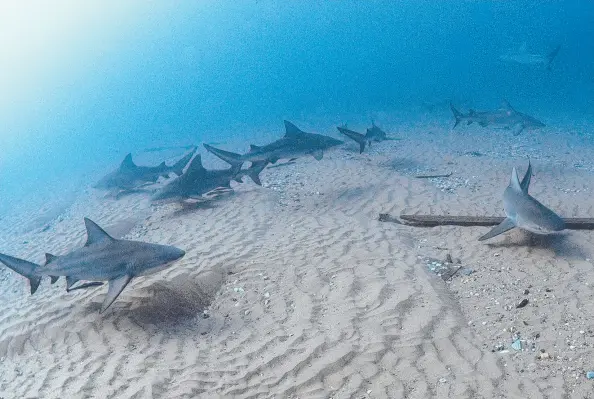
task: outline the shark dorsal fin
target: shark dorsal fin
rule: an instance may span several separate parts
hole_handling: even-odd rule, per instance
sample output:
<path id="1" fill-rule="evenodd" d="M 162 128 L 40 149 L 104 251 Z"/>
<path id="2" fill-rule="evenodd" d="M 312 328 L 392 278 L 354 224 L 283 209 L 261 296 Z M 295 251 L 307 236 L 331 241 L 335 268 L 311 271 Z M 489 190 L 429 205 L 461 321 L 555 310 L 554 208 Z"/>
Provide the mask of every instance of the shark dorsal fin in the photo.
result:
<path id="1" fill-rule="evenodd" d="M 132 159 L 132 154 L 130 153 L 126 155 L 120 166 L 120 169 L 126 169 L 135 168 L 136 166 Z"/>
<path id="2" fill-rule="evenodd" d="M 516 112 L 515 110 L 506 99 L 503 99 L 502 102 L 502 108 L 508 111 L 510 111 L 514 113 Z"/>
<path id="3" fill-rule="evenodd" d="M 201 155 L 199 154 L 194 157 L 194 158 L 190 163 L 188 166 L 187 172 L 193 172 L 204 171 L 205 169 L 201 161 Z"/>
<path id="4" fill-rule="evenodd" d="M 510 181 L 510 187 L 512 187 L 515 191 L 519 192 L 523 192 L 517 173 L 517 171 L 515 167 L 513 167 L 511 176 Z"/>
<path id="5" fill-rule="evenodd" d="M 297 138 L 301 136 L 304 132 L 302 131 L 292 123 L 288 121 L 284 121 L 286 132 L 285 137 L 288 138 Z"/>
<path id="6" fill-rule="evenodd" d="M 159 167 L 163 167 L 162 168 L 166 167 L 166 164 L 164 160 L 160 165 L 159 163 Z"/>
<path id="7" fill-rule="evenodd" d="M 522 190 L 523 191 L 527 194 L 528 194 L 529 186 L 531 181 L 532 173 L 532 169 L 531 164 L 529 159 L 529 163 L 528 168 L 521 182 L 520 183 Z"/>
<path id="8" fill-rule="evenodd" d="M 96 244 L 101 244 L 115 241 L 116 240 L 112 237 L 94 222 L 87 218 L 84 218 L 85 225 L 87 232 L 87 240 L 85 246 L 90 246 Z"/>
<path id="9" fill-rule="evenodd" d="M 201 160 L 201 156 L 202 155 L 198 154 L 191 160 L 188 166 L 186 171 L 181 178 L 185 180 L 190 179 L 189 181 L 192 181 L 203 176 L 206 172 L 206 170 L 202 164 Z"/>
<path id="10" fill-rule="evenodd" d="M 47 264 L 48 264 L 54 260 L 57 259 L 57 256 L 54 255 L 49 253 L 45 253 L 46 263 Z"/>
<path id="11" fill-rule="evenodd" d="M 250 144 L 250 152 L 252 152 L 257 151 L 261 149 L 261 147 L 256 145 Z"/>

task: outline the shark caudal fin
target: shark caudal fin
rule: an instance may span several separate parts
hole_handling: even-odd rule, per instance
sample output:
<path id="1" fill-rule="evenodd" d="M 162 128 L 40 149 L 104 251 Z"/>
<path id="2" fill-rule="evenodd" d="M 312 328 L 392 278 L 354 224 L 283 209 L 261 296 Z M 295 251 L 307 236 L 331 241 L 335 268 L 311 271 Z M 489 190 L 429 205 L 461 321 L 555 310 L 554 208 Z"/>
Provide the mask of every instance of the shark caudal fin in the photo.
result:
<path id="1" fill-rule="evenodd" d="M 551 65 L 553 61 L 556 57 L 560 50 L 561 46 L 562 45 L 558 45 L 552 52 L 547 55 L 547 64 L 546 68 L 550 71 L 551 69 Z"/>
<path id="2" fill-rule="evenodd" d="M 172 172 L 179 176 L 183 174 L 183 170 L 188 164 L 196 152 L 198 147 L 194 146 L 190 151 L 190 152 L 183 157 L 172 166 L 171 169 Z"/>
<path id="3" fill-rule="evenodd" d="M 219 158 L 230 164 L 232 167 L 239 168 L 243 165 L 243 161 L 241 159 L 241 155 L 231 152 L 222 150 L 209 145 L 205 143 L 203 145 L 207 151 L 208 151 Z"/>
<path id="4" fill-rule="evenodd" d="M 41 281 L 41 276 L 35 274 L 35 270 L 38 266 L 37 264 L 21 259 L 6 255 L 0 253 L 0 262 L 2 263 L 12 270 L 28 279 L 30 283 L 31 294 L 35 293 Z"/>
<path id="5" fill-rule="evenodd" d="M 337 127 L 340 133 L 344 134 L 345 135 L 358 143 L 360 147 L 360 152 L 361 154 L 364 150 L 366 145 L 367 139 L 364 135 L 342 127 Z"/>
<path id="6" fill-rule="evenodd" d="M 453 127 L 454 128 L 460 123 L 464 115 L 458 110 L 454 107 L 452 103 L 450 103 L 450 107 L 453 114 L 455 118 L 455 123 Z"/>

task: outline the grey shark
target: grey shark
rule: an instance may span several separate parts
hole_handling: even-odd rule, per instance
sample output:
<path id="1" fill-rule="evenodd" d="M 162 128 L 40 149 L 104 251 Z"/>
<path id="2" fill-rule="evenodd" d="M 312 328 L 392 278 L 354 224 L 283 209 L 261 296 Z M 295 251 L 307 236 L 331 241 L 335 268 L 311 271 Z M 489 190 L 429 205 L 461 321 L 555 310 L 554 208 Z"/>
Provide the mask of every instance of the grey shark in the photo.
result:
<path id="1" fill-rule="evenodd" d="M 531 130 L 545 127 L 545 124 L 535 118 L 516 110 L 504 99 L 503 104 L 500 109 L 493 111 L 475 111 L 471 109 L 466 115 L 462 113 L 451 104 L 450 105 L 453 114 L 455 118 L 454 128 L 462 122 L 466 122 L 467 126 L 473 123 L 478 123 L 481 127 L 489 127 L 510 130 L 516 135 L 520 134 L 524 130 Z"/>
<path id="2" fill-rule="evenodd" d="M 526 43 L 523 43 L 521 47 L 516 51 L 505 54 L 500 55 L 499 59 L 503 61 L 516 63 L 526 65 L 545 65 L 547 70 L 551 70 L 551 64 L 558 54 L 560 50 L 561 46 L 559 45 L 553 50 L 549 53 L 545 55 L 543 54 L 538 54 L 528 53 Z"/>
<path id="3" fill-rule="evenodd" d="M 346 128 L 347 127 L 337 127 L 340 133 L 345 135 L 358 143 L 360 147 L 360 152 L 361 154 L 364 150 L 367 143 L 370 147 L 372 142 L 379 142 L 389 140 L 398 140 L 397 138 L 393 138 L 387 137 L 386 133 L 372 122 L 372 127 L 367 129 L 366 133 L 364 134 L 359 133 Z"/>
<path id="4" fill-rule="evenodd" d="M 303 132 L 292 123 L 286 120 L 284 121 L 286 132 L 284 137 L 269 144 L 262 146 L 251 145 L 249 153 L 243 154 L 238 154 L 216 148 L 207 144 L 203 144 L 208 151 L 235 167 L 240 167 L 246 162 L 259 163 L 275 163 L 281 159 L 294 159 L 305 156 L 311 155 L 317 160 L 321 160 L 325 150 L 343 143 L 344 142 L 328 136 Z"/>
<path id="5" fill-rule="evenodd" d="M 19 259 L 0 254 L 0 260 L 13 270 L 19 269 L 26 272 L 31 283 L 32 290 L 38 286 L 42 276 L 50 276 L 54 278 L 65 275 L 68 289 L 79 280 L 85 280 L 95 282 L 108 281 L 109 285 L 108 292 L 102 304 L 101 313 L 105 311 L 115 300 L 131 280 L 135 277 L 154 273 L 168 266 L 185 255 L 184 251 L 175 247 L 113 238 L 90 219 L 84 218 L 87 234 L 87 241 L 83 247 L 62 256 L 49 255 L 46 264 L 38 265 Z M 24 264 L 31 270 L 25 270 Z"/>
<path id="6" fill-rule="evenodd" d="M 207 193 L 220 188 L 229 189 L 231 181 L 241 182 L 242 177 L 246 175 L 250 177 L 256 184 L 261 185 L 259 174 L 264 168 L 267 165 L 261 161 L 254 162 L 250 168 L 246 170 L 242 170 L 236 166 L 223 170 L 208 170 L 203 167 L 201 160 L 201 156 L 198 154 L 191 160 L 185 173 L 173 180 L 153 195 L 152 200 L 156 201 L 174 198 L 185 199 L 199 197 Z"/>
<path id="7" fill-rule="evenodd" d="M 512 229 L 516 227 L 537 234 L 548 234 L 558 232 L 564 230 L 565 226 L 564 220 L 554 212 L 529 195 L 528 191 L 532 174 L 532 170 L 530 162 L 527 171 L 520 183 L 515 166 L 513 169 L 509 185 L 504 192 L 503 199 L 506 218 L 486 234 L 480 237 L 479 241 L 487 240 Z"/>
<path id="8" fill-rule="evenodd" d="M 159 177 L 169 177 L 172 172 L 179 176 L 198 148 L 193 146 L 190 152 L 183 157 L 172 166 L 167 166 L 164 161 L 159 165 L 154 167 L 138 166 L 133 162 L 131 154 L 126 155 L 119 168 L 102 178 L 94 187 L 99 189 L 114 190 L 131 190 L 145 183 L 155 183 Z"/>

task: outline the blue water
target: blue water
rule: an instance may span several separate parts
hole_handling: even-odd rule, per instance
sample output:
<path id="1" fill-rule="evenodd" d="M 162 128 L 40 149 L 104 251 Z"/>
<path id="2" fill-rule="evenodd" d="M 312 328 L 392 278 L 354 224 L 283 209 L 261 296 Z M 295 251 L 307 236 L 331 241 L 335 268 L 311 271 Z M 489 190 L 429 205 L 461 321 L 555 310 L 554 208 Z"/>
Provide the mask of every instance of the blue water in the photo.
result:
<path id="1" fill-rule="evenodd" d="M 127 152 L 137 153 L 146 147 L 176 145 L 224 140 L 233 135 L 249 140 L 257 126 L 276 126 L 282 134 L 282 118 L 306 123 L 309 118 L 320 120 L 329 115 L 361 115 L 360 120 L 368 123 L 370 112 L 407 110 L 425 100 L 455 98 L 480 108 L 493 108 L 504 98 L 524 109 L 538 110 L 538 116 L 549 124 L 559 117 L 594 118 L 594 2 L 589 1 L 281 1 L 236 1 L 130 2 L 72 6 L 54 2 L 33 11 L 16 1 L 0 13 L 2 60 L 0 64 L 0 212 L 31 198 L 41 200 L 50 192 L 73 190 L 116 166 Z M 498 60 L 499 55 L 524 43 L 535 53 L 549 53 L 558 43 L 563 47 L 550 72 L 543 68 L 505 63 Z M 342 123 L 343 119 L 329 122 L 330 126 Z"/>

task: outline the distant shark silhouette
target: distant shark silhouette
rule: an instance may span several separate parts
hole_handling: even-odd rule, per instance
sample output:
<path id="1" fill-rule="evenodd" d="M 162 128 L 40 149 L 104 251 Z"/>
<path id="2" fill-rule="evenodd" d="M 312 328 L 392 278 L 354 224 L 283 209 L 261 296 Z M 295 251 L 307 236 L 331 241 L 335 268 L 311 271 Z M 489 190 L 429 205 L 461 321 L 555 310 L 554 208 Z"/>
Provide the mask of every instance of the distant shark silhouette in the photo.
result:
<path id="1" fill-rule="evenodd" d="M 185 173 L 173 180 L 153 195 L 152 200 L 157 201 L 173 198 L 184 199 L 199 197 L 214 190 L 221 188 L 227 189 L 231 188 L 230 184 L 232 180 L 240 182 L 242 177 L 246 175 L 250 177 L 256 184 L 261 185 L 259 174 L 264 168 L 265 164 L 261 161 L 255 162 L 248 170 L 242 170 L 235 166 L 225 170 L 208 170 L 203 167 L 201 160 L 201 156 L 198 154 L 191 160 Z"/>
<path id="2" fill-rule="evenodd" d="M 51 276 L 54 281 L 59 276 L 65 276 L 68 290 L 79 280 L 92 281 L 91 285 L 101 281 L 109 281 L 109 288 L 101 309 L 101 314 L 111 305 L 130 281 L 135 277 L 154 273 L 164 268 L 185 255 L 184 251 L 175 247 L 128 240 L 119 240 L 112 237 L 91 220 L 84 218 L 87 234 L 87 240 L 85 246 L 62 256 L 46 255 L 47 261 L 45 265 L 39 265 L 20 259 L 0 254 L 0 261 L 16 272 L 22 274 L 30 280 L 32 294 L 36 291 L 43 276 Z"/>
<path id="3" fill-rule="evenodd" d="M 193 146 L 191 151 L 172 166 L 167 166 L 164 161 L 159 165 L 155 167 L 137 166 L 133 161 L 130 153 L 126 156 L 118 169 L 110 173 L 101 179 L 94 187 L 99 189 L 114 190 L 132 190 L 143 184 L 150 183 L 155 183 L 159 177 L 169 177 L 172 172 L 179 176 L 198 148 Z"/>
<path id="4" fill-rule="evenodd" d="M 367 143 L 370 147 L 372 142 L 379 142 L 389 140 L 400 140 L 397 138 L 389 138 L 386 133 L 372 122 L 372 127 L 367 129 L 366 134 L 364 135 L 346 128 L 346 126 L 342 127 L 337 127 L 340 133 L 345 135 L 358 143 L 360 147 L 360 152 L 361 154 L 364 150 Z"/>
<path id="5" fill-rule="evenodd" d="M 500 55 L 499 59 L 506 62 L 512 62 L 525 65 L 545 65 L 547 70 L 551 70 L 551 65 L 553 61 L 560 51 L 561 45 L 559 45 L 552 51 L 548 55 L 538 54 L 533 54 L 528 52 L 526 43 L 524 42 L 518 50 L 504 54 Z"/>
<path id="6" fill-rule="evenodd" d="M 531 196 L 528 193 L 532 172 L 532 168 L 530 162 L 525 176 L 520 183 L 515 166 L 513 169 L 509 185 L 504 192 L 503 199 L 506 218 L 486 234 L 480 237 L 479 241 L 487 240 L 512 229 L 516 227 L 537 234 L 548 234 L 561 231 L 565 228 L 565 223 L 558 215 Z"/>
<path id="7" fill-rule="evenodd" d="M 462 113 L 451 104 L 450 105 L 453 114 L 455 118 L 454 128 L 462 122 L 466 122 L 468 126 L 469 124 L 476 123 L 483 127 L 490 127 L 508 130 L 512 130 L 514 135 L 518 135 L 525 129 L 530 130 L 545 127 L 545 124 L 533 117 L 515 110 L 506 100 L 503 100 L 502 107 L 495 111 L 475 111 L 471 109 L 466 115 Z"/>
<path id="8" fill-rule="evenodd" d="M 286 132 L 284 137 L 269 144 L 262 146 L 250 145 L 250 151 L 245 154 L 238 154 L 216 148 L 207 144 L 203 144 L 208 151 L 235 167 L 240 167 L 246 162 L 252 162 L 252 164 L 260 162 L 259 166 L 265 166 L 269 163 L 275 163 L 281 159 L 294 159 L 309 155 L 313 156 L 317 160 L 321 160 L 325 150 L 343 143 L 344 142 L 328 136 L 303 132 L 292 123 L 286 120 L 284 121 Z"/>

